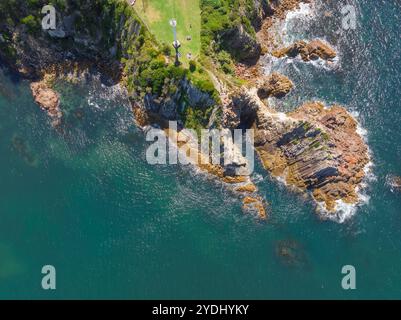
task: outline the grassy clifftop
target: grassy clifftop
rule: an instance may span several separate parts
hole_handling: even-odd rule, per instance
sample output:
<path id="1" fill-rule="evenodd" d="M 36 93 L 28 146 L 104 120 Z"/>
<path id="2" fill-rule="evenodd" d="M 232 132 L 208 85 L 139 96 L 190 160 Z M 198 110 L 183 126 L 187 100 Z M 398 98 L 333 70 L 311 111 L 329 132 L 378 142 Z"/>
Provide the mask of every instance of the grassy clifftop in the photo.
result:
<path id="1" fill-rule="evenodd" d="M 180 50 L 181 54 L 181 60 L 187 67 L 189 63 L 188 54 L 194 59 L 199 58 L 200 48 L 200 29 L 201 21 L 200 0 L 137 0 L 134 6 L 135 9 L 160 43 L 170 46 L 174 39 L 172 29 L 168 21 L 174 17 L 177 21 L 177 36 L 182 45 Z"/>

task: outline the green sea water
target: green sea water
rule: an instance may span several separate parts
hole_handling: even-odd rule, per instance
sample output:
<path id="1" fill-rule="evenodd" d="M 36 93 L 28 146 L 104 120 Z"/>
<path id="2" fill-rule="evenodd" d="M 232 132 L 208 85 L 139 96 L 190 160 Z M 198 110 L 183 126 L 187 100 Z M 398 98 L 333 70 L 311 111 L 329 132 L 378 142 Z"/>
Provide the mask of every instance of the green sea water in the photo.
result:
<path id="1" fill-rule="evenodd" d="M 321 16 L 301 22 L 294 19 L 288 26 L 289 36 L 296 38 L 322 37 L 333 43 L 340 54 L 338 65 L 329 69 L 299 62 L 274 63 L 269 66 L 290 76 L 297 87 L 285 100 L 276 103 L 278 108 L 289 110 L 311 98 L 344 105 L 355 114 L 365 130 L 372 156 L 372 176 L 363 192 L 370 200 L 357 208 L 353 216 L 342 223 L 320 219 L 311 201 L 274 180 L 257 163 L 254 178 L 262 194 L 271 205 L 270 219 L 265 224 L 243 214 L 240 202 L 215 181 L 184 166 L 153 166 L 146 163 L 144 134 L 135 126 L 129 105 L 117 87 L 108 87 L 96 78 L 76 85 L 58 82 L 57 88 L 61 95 L 65 122 L 57 131 L 52 127 L 48 118 L 33 101 L 28 84 L 3 68 L 0 72 L 0 298 L 34 299 L 101 298 L 145 299 L 150 298 L 239 298 L 243 299 L 304 298 L 333 298 L 348 299 L 371 298 L 401 298 L 401 193 L 392 193 L 385 180 L 389 174 L 401 175 L 401 96 L 401 43 L 400 39 L 401 5 L 397 0 L 381 1 L 361 0 L 352 2 L 357 8 L 358 30 L 345 32 L 337 19 L 328 20 Z M 41 268 L 46 264 L 54 265 L 57 272 L 57 290 L 43 291 Z M 357 273 L 356 290 L 343 290 L 341 269 L 345 265 L 354 265 Z M 318 1 L 318 12 L 331 11 L 336 16 L 345 2 Z M 291 252 L 291 258 L 282 255 L 283 249 Z"/>

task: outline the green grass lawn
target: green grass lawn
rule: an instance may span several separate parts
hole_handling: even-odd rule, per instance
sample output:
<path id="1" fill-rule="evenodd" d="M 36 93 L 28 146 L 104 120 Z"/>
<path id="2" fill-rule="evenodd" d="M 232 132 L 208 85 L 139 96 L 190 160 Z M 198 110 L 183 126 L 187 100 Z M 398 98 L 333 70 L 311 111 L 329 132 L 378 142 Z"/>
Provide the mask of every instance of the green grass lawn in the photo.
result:
<path id="1" fill-rule="evenodd" d="M 192 53 L 192 59 L 196 59 L 199 55 L 200 49 L 200 27 L 201 21 L 200 17 L 201 13 L 199 4 L 200 0 L 137 0 L 134 7 L 152 32 L 161 43 L 166 43 L 172 46 L 173 39 L 173 32 L 168 20 L 174 17 L 177 21 L 177 31 L 178 39 L 181 43 L 180 54 L 181 52 L 181 60 L 187 67 L 188 63 L 187 54 Z M 187 36 L 191 36 L 192 40 L 187 40 Z"/>

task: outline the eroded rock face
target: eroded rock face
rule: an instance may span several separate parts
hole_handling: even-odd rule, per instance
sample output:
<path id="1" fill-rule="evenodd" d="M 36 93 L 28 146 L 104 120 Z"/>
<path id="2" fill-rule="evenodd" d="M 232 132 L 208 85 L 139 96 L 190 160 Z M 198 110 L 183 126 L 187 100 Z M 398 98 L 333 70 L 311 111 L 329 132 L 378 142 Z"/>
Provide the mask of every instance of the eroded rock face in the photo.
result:
<path id="1" fill-rule="evenodd" d="M 30 86 L 35 102 L 44 110 L 46 111 L 53 121 L 53 125 L 59 125 L 62 115 L 60 108 L 59 109 L 60 104 L 60 100 L 58 94 L 54 90 L 47 86 L 47 84 L 43 81 L 38 82 L 32 82 Z"/>
<path id="2" fill-rule="evenodd" d="M 252 63 L 256 62 L 259 58 L 262 51 L 261 46 L 256 39 L 246 32 L 243 26 L 240 25 L 230 30 L 223 35 L 224 43 L 225 46 L 237 60 L 242 61 L 246 61 Z"/>
<path id="3" fill-rule="evenodd" d="M 286 56 L 293 58 L 297 57 L 298 55 L 305 61 L 317 60 L 319 58 L 324 60 L 329 61 L 333 60 L 337 55 L 334 49 L 327 44 L 322 41 L 317 39 L 309 42 L 303 41 L 297 41 L 292 45 L 288 47 L 274 51 L 273 55 L 279 58 Z"/>
<path id="4" fill-rule="evenodd" d="M 316 202 L 320 203 L 327 212 L 335 212 L 338 199 L 351 204 L 358 202 L 357 189 L 365 175 L 364 167 L 369 163 L 368 149 L 362 138 L 357 132 L 357 123 L 347 111 L 341 106 L 333 106 L 327 109 L 322 103 L 314 102 L 305 104 L 293 112 L 288 114 L 278 113 L 261 102 L 254 89 L 242 95 L 243 105 L 249 105 L 251 110 L 256 110 L 254 127 L 256 131 L 255 136 L 255 146 L 265 168 L 271 172 L 274 177 L 279 177 L 285 180 L 287 184 L 311 193 Z"/>
<path id="5" fill-rule="evenodd" d="M 235 129 L 242 125 L 242 127 L 250 127 L 254 121 L 259 105 L 252 100 L 248 99 L 248 94 L 246 89 L 245 91 L 233 92 L 228 101 L 224 104 L 222 108 L 223 112 L 222 119 L 222 124 L 224 128 Z"/>
<path id="6" fill-rule="evenodd" d="M 293 87 L 292 81 L 285 76 L 278 73 L 274 72 L 265 80 L 258 90 L 258 95 L 261 99 L 265 99 L 271 96 L 278 98 L 282 98 L 290 92 Z"/>

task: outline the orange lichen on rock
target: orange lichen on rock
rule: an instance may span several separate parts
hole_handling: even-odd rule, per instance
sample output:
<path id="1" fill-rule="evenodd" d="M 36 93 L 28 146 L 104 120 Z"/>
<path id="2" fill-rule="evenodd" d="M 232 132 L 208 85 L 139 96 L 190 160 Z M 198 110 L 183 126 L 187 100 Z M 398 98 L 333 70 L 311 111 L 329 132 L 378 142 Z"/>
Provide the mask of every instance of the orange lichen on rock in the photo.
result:
<path id="1" fill-rule="evenodd" d="M 249 193 L 253 193 L 257 191 L 257 190 L 256 186 L 252 183 L 248 183 L 248 184 L 240 186 L 234 189 L 235 191 L 240 192 Z"/>
<path id="2" fill-rule="evenodd" d="M 263 220 L 267 219 L 267 215 L 263 199 L 251 197 L 248 196 L 243 199 L 243 210 L 247 212 L 253 212 L 257 214 L 258 218 Z"/>

